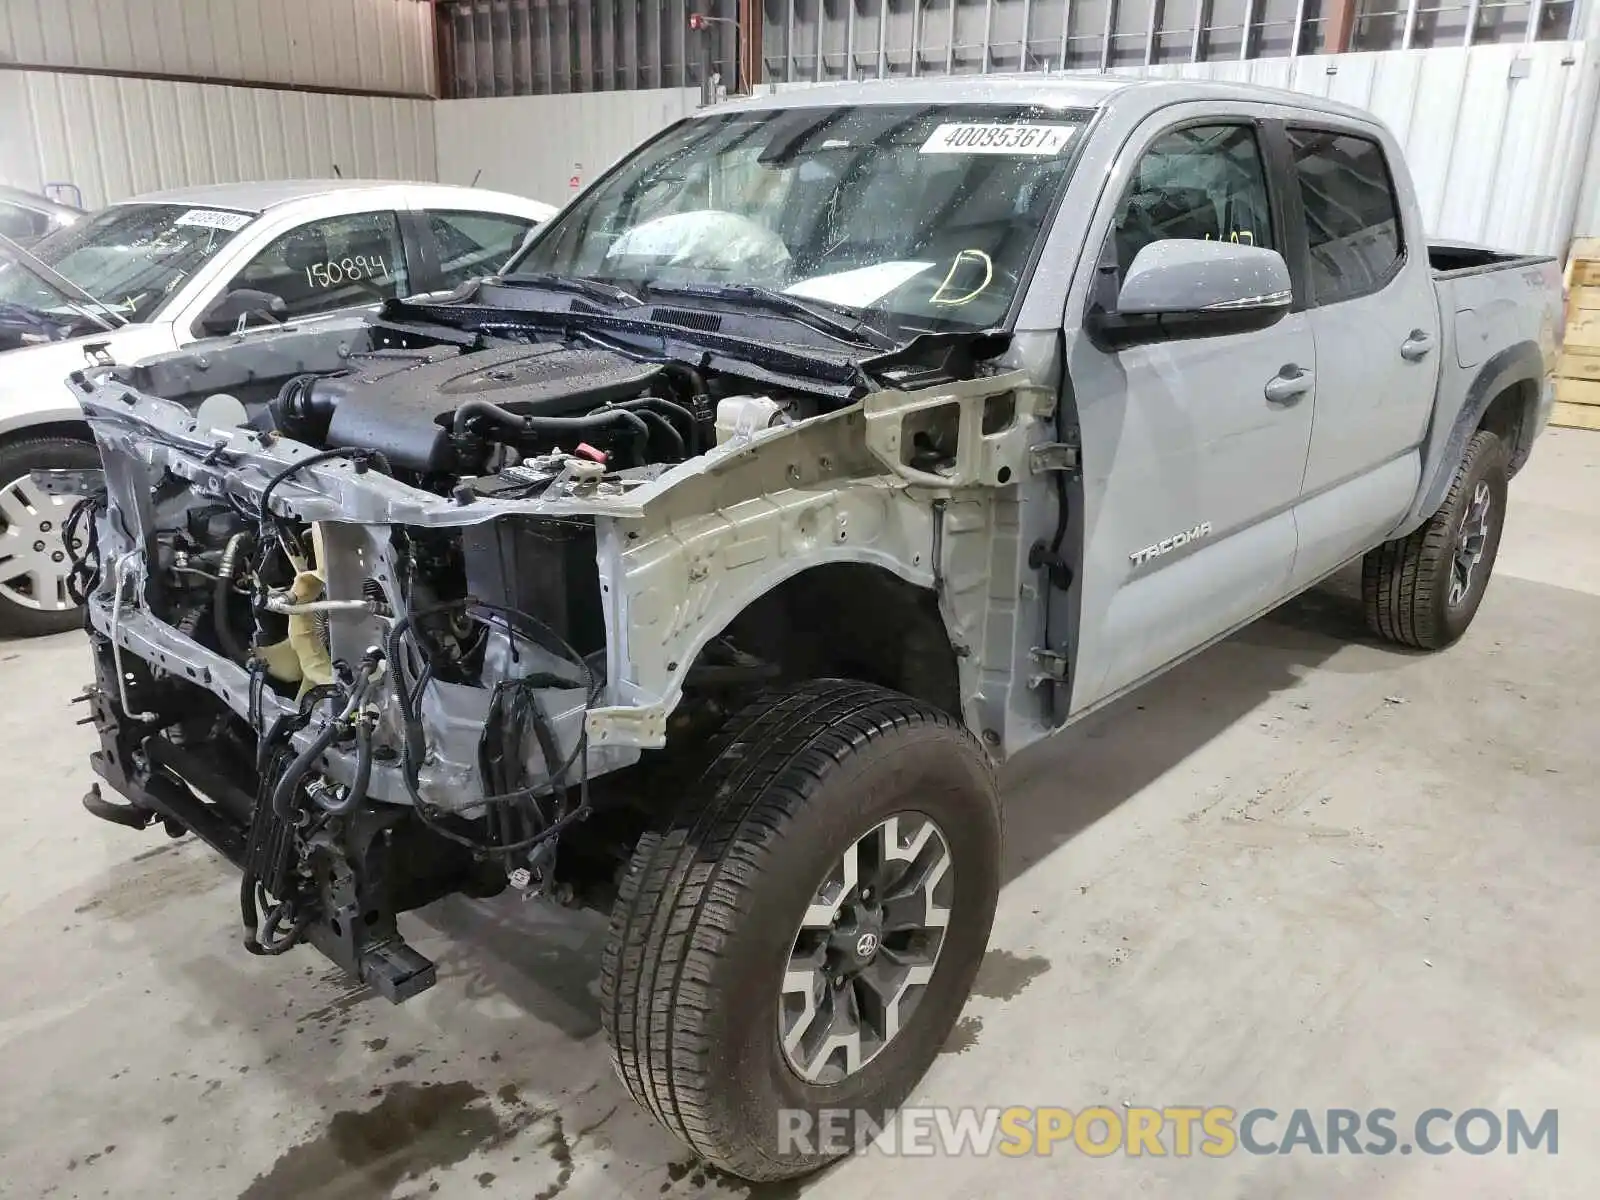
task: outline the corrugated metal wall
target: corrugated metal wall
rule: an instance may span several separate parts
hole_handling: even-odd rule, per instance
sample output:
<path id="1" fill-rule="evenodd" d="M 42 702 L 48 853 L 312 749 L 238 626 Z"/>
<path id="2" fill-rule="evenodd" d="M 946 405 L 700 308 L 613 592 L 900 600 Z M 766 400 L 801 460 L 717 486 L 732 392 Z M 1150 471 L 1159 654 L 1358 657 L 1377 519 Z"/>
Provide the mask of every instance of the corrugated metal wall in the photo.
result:
<path id="1" fill-rule="evenodd" d="M 435 61 L 431 5 L 417 0 L 0 0 L 0 64 L 8 63 L 424 94 L 435 93 Z"/>
<path id="2" fill-rule="evenodd" d="M 1311 53 L 1330 47 L 1333 5 L 1322 0 L 764 0 L 762 55 L 768 81 L 822 81 L 850 78 L 1044 69 L 1098 69 L 1162 63 L 1250 59 Z M 1563 39 L 1575 36 L 1573 21 L 1579 6 L 1572 0 L 1356 0 L 1356 18 L 1346 50 L 1375 51 Z"/>
<path id="3" fill-rule="evenodd" d="M 571 176 L 578 173 L 584 185 L 641 141 L 696 109 L 701 97 L 697 87 L 439 101 L 432 105 L 440 182 L 467 184 L 477 175 L 482 186 L 510 191 L 560 205 L 569 198 Z"/>
<path id="4" fill-rule="evenodd" d="M 736 78 L 752 74 L 753 58 L 741 70 L 737 32 L 738 0 L 439 0 L 441 59 L 447 73 L 439 92 L 454 99 L 592 91 L 655 89 L 702 84 L 713 71 L 730 91 L 737 90 Z M 689 28 L 690 13 L 707 19 L 705 29 Z"/>
<path id="5" fill-rule="evenodd" d="M 1404 146 L 1431 231 L 1435 236 L 1477 241 L 1529 252 L 1561 252 L 1572 235 L 1600 235 L 1600 153 L 1587 186 L 1583 182 L 1600 94 L 1600 42 L 1542 43 L 1129 67 L 1124 73 L 1235 80 L 1326 96 L 1372 110 L 1393 128 Z M 480 168 L 484 182 L 561 203 L 572 162 L 583 162 L 586 180 L 640 139 L 696 107 L 697 90 L 439 102 L 434 109 L 442 177 L 465 182 Z M 778 84 L 780 90 L 812 85 Z"/>
<path id="6" fill-rule="evenodd" d="M 336 165 L 345 177 L 432 179 L 436 173 L 431 101 L 287 91 L 117 77 L 0 71 L 0 181 L 37 192 L 49 183 L 71 183 L 81 189 L 84 203 L 92 207 L 151 190 L 204 182 L 332 176 Z"/>

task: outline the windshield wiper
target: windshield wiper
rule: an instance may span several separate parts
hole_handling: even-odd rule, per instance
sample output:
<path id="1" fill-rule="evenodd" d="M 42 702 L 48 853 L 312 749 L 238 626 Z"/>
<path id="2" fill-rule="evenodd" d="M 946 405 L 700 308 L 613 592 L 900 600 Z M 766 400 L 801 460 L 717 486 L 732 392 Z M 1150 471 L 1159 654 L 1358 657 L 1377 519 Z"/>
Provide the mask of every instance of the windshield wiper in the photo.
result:
<path id="1" fill-rule="evenodd" d="M 800 298 L 764 286 L 745 284 L 709 284 L 649 283 L 646 288 L 647 295 L 677 295 L 738 302 L 742 305 L 792 319 L 830 337 L 883 350 L 893 349 L 898 344 L 860 318 L 838 315 Z"/>
<path id="2" fill-rule="evenodd" d="M 615 304 L 621 304 L 631 307 L 640 306 L 642 302 L 636 295 L 619 286 L 583 277 L 565 276 L 547 272 L 529 272 L 500 276 L 498 282 L 505 285 L 539 288 L 575 294 Z"/>
<path id="3" fill-rule="evenodd" d="M 58 272 L 8 237 L 0 233 L 0 248 L 7 252 L 21 267 L 61 294 L 68 305 L 106 331 L 113 331 L 130 322 L 79 285 Z M 115 325 L 102 314 L 108 314 L 116 320 Z"/>

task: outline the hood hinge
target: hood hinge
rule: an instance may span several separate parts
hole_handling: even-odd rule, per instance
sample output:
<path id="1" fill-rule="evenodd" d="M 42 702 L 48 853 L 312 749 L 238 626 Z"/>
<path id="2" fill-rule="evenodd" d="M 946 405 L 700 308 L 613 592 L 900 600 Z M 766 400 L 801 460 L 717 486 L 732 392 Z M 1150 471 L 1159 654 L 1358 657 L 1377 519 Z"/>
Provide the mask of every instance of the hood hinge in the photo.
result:
<path id="1" fill-rule="evenodd" d="M 1075 443 L 1063 441 L 1041 443 L 1028 448 L 1028 461 L 1030 473 L 1036 475 L 1060 471 L 1076 477 L 1080 466 L 1079 448 Z"/>
<path id="2" fill-rule="evenodd" d="M 1066 683 L 1071 663 L 1065 653 L 1042 647 L 1035 647 L 1030 650 L 1030 658 L 1037 668 L 1030 674 L 1029 687 L 1037 687 L 1046 683 Z"/>

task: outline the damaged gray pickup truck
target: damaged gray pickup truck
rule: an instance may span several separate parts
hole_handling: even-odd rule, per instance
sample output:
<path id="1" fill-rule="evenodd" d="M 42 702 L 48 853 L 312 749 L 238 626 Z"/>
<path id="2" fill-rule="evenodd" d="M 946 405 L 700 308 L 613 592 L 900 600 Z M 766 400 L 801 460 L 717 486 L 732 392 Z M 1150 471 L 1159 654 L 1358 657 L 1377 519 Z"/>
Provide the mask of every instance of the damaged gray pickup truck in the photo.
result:
<path id="1" fill-rule="evenodd" d="M 97 679 L 86 695 L 101 741 L 90 811 L 130 826 L 194 832 L 239 866 L 245 947 L 271 955 L 308 943 L 397 1002 L 430 985 L 434 966 L 406 942 L 396 916 L 450 893 L 518 892 L 610 911 L 600 1002 L 616 1065 L 631 1094 L 702 1157 L 751 1180 L 797 1175 L 847 1148 L 782 1140 L 791 1114 L 849 1109 L 868 1129 L 907 1097 L 954 1025 L 983 954 L 1000 888 L 1001 812 L 991 767 L 1365 555 L 1364 600 L 1375 633 L 1411 647 L 1441 648 L 1463 634 L 1483 597 L 1500 538 L 1508 483 L 1545 421 L 1561 294 L 1553 262 L 1428 242 L 1394 139 L 1365 113 L 1288 94 L 1193 83 L 988 78 L 820 88 L 707 109 L 640 147 L 567 207 L 499 277 L 388 304 L 375 318 L 280 331 L 74 379 L 105 464 L 104 486 L 72 512 L 73 585 L 87 601 Z"/>

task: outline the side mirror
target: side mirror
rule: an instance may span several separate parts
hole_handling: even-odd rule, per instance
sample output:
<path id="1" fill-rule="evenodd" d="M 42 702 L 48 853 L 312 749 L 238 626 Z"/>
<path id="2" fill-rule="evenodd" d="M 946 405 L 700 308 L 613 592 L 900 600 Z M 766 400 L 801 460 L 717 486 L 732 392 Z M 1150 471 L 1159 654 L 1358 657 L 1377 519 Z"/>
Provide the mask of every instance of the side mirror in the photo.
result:
<path id="1" fill-rule="evenodd" d="M 258 290 L 242 288 L 229 291 L 222 296 L 200 317 L 200 325 L 207 334 L 219 336 L 242 331 L 245 324 L 253 317 L 270 317 L 277 321 L 285 310 L 285 303 L 280 296 Z"/>
<path id="2" fill-rule="evenodd" d="M 1250 332 L 1268 328 L 1288 313 L 1292 305 L 1292 285 L 1287 265 L 1279 252 L 1249 245 L 1217 241 L 1171 239 L 1154 242 L 1140 250 L 1126 271 L 1112 312 L 1098 307 L 1090 313 L 1090 334 L 1112 350 L 1147 342 Z"/>

